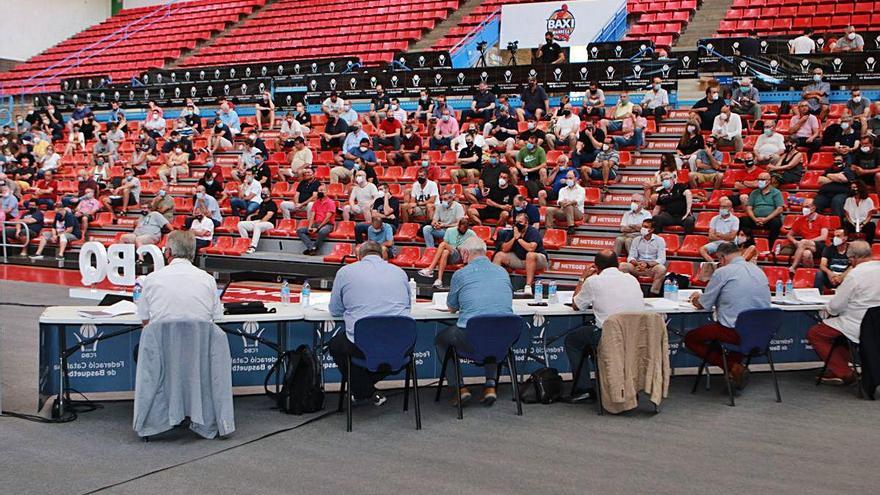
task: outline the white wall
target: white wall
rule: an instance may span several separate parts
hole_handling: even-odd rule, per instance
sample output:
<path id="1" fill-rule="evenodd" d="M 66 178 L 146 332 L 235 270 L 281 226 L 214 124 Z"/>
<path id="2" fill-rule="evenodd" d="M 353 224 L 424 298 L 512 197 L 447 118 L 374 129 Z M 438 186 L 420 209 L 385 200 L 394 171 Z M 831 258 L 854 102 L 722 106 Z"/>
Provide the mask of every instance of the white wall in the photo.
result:
<path id="1" fill-rule="evenodd" d="M 137 8 L 141 7 L 159 5 L 163 5 L 169 3 L 169 1 L 185 1 L 183 0 L 123 0 L 123 8 L 127 9 L 132 8 Z"/>
<path id="2" fill-rule="evenodd" d="M 110 0 L 4 0 L 1 4 L 8 2 L 16 4 L 11 8 L 5 8 L 0 16 L 0 58 L 19 60 L 25 60 L 66 39 L 90 26 L 101 22 L 110 15 Z"/>

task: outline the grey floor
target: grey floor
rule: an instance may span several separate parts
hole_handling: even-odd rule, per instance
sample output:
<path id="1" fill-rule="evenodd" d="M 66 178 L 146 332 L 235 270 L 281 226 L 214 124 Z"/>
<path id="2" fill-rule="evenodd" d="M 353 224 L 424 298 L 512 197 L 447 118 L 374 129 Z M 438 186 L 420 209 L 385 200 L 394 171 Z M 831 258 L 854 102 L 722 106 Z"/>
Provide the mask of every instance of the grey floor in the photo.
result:
<path id="1" fill-rule="evenodd" d="M 0 493 L 85 493 L 97 490 L 109 493 L 407 493 L 644 493 L 707 494 L 733 491 L 776 494 L 877 493 L 878 477 L 873 466 L 880 455 L 880 404 L 856 399 L 852 389 L 813 386 L 810 372 L 782 373 L 783 404 L 775 403 L 769 374 L 756 374 L 735 408 L 727 407 L 717 379 L 713 391 L 689 394 L 690 378 L 675 378 L 661 414 L 653 415 L 648 407 L 619 416 L 597 416 L 592 404 L 528 405 L 518 418 L 507 387 L 494 407 L 469 406 L 460 422 L 446 399 L 435 405 L 428 390 L 422 393 L 424 430 L 415 432 L 412 413 L 401 413 L 401 395 L 394 395 L 381 409 L 368 406 L 355 409 L 354 433 L 344 432 L 344 416 L 335 414 L 287 432 L 271 434 L 301 424 L 309 418 L 279 414 L 264 397 L 236 398 L 237 432 L 228 439 L 207 441 L 177 430 L 146 444 L 139 441 L 131 430 L 131 402 L 106 402 L 101 410 L 80 415 L 76 422 L 50 426 L 0 416 Z M 41 309 L 0 305 L 0 319 L 4 410 L 33 413 L 36 384 L 36 319 Z M 0 302 L 66 304 L 66 288 L 0 281 Z"/>

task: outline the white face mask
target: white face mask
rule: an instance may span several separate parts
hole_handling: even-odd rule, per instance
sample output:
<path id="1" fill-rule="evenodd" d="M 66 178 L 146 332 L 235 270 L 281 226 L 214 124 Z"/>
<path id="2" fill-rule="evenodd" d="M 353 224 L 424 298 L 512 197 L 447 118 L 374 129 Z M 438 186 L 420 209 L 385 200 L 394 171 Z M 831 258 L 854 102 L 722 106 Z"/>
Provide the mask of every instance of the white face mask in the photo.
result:
<path id="1" fill-rule="evenodd" d="M 723 217 L 725 217 L 729 216 L 730 212 L 728 208 L 720 208 L 719 210 L 719 214 Z"/>
<path id="2" fill-rule="evenodd" d="M 806 217 L 810 216 L 812 212 L 810 208 L 803 208 L 802 213 L 803 216 Z"/>
<path id="3" fill-rule="evenodd" d="M 633 212 L 635 212 L 639 210 L 640 206 L 640 204 L 635 202 L 631 202 L 630 209 Z"/>
<path id="4" fill-rule="evenodd" d="M 640 232 L 641 236 L 645 237 L 649 235 L 650 232 L 648 228 L 642 227 L 640 230 Z"/>
<path id="5" fill-rule="evenodd" d="M 696 127 L 694 126 L 687 126 L 687 131 L 692 133 L 696 131 Z"/>
<path id="6" fill-rule="evenodd" d="M 507 183 L 508 182 L 504 179 L 499 179 L 499 183 L 498 181 L 500 187 L 506 187 Z"/>
<path id="7" fill-rule="evenodd" d="M 842 238 L 838 237 L 834 237 L 832 241 L 832 244 L 835 246 L 839 246 L 841 245 L 846 241 Z"/>
<path id="8" fill-rule="evenodd" d="M 747 237 L 745 236 L 737 236 L 735 239 L 735 244 L 738 245 L 742 245 L 746 243 L 747 241 Z"/>
<path id="9" fill-rule="evenodd" d="M 566 179 L 566 183 L 568 187 L 574 187 L 575 185 L 575 180 L 573 179 Z"/>
<path id="10" fill-rule="evenodd" d="M 862 99 L 861 96 L 854 96 L 853 98 L 852 96 L 852 101 L 855 103 L 860 103 Z"/>
<path id="11" fill-rule="evenodd" d="M 847 34 L 847 38 L 850 40 L 854 40 L 856 36 L 856 33 L 852 32 L 854 33 L 851 33 Z"/>
<path id="12" fill-rule="evenodd" d="M 363 146 L 359 147 L 359 149 L 361 152 L 365 152 L 369 149 L 366 147 Z"/>
<path id="13" fill-rule="evenodd" d="M 365 178 L 363 176 L 359 176 L 356 178 L 356 182 L 359 184 L 363 184 L 365 182 Z"/>
<path id="14" fill-rule="evenodd" d="M 846 130 L 849 129 L 850 125 L 850 124 L 846 122 L 842 122 L 840 125 L 840 126 L 842 130 Z"/>
<path id="15" fill-rule="evenodd" d="M 606 144 L 603 144 L 602 146 L 602 150 L 604 151 L 608 151 L 610 149 L 610 145 Z"/>
<path id="16" fill-rule="evenodd" d="M 864 146 L 859 149 L 864 153 L 868 153 L 870 151 L 870 147 Z"/>
<path id="17" fill-rule="evenodd" d="M 450 204 L 449 201 L 442 201 L 441 204 L 444 209 L 448 209 Z"/>
<path id="18" fill-rule="evenodd" d="M 767 181 L 765 180 L 758 180 L 757 183 L 759 189 L 764 189 L 767 185 Z"/>

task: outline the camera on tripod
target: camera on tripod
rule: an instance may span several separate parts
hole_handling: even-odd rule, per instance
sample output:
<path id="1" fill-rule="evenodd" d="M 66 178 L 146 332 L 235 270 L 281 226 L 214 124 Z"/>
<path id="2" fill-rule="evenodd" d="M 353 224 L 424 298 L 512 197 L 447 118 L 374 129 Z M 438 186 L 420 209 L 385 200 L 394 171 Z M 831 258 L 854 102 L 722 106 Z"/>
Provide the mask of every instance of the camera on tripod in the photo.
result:
<path id="1" fill-rule="evenodd" d="M 518 50 L 518 40 L 514 41 L 512 41 L 507 44 L 507 50 L 513 54 L 517 52 Z"/>
<path id="2" fill-rule="evenodd" d="M 483 52 L 485 52 L 488 43 L 484 40 L 477 43 L 476 47 L 478 51 Z"/>

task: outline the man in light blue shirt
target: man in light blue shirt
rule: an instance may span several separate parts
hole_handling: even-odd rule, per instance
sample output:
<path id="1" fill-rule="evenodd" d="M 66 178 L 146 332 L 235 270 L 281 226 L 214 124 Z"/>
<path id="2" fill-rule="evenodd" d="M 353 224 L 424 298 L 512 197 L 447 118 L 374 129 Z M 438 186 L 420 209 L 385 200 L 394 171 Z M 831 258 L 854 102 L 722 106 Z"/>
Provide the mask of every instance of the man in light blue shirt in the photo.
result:
<path id="1" fill-rule="evenodd" d="M 720 245 L 715 252 L 722 266 L 712 276 L 703 294 L 695 293 L 691 298 L 691 303 L 698 309 L 716 310 L 717 322 L 705 325 L 689 332 L 684 339 L 685 346 L 694 354 L 715 366 L 722 367 L 721 354 L 709 346 L 712 341 L 731 344 L 740 344 L 740 337 L 735 330 L 736 321 L 739 314 L 746 310 L 770 308 L 771 298 L 768 279 L 762 270 L 755 265 L 744 260 L 737 244 L 727 242 Z M 737 353 L 728 353 L 727 365 L 732 383 L 739 389 L 744 388 L 748 380 L 748 369 L 740 363 L 744 355 Z"/>
<path id="2" fill-rule="evenodd" d="M 241 130 L 241 126 L 239 117 L 236 111 L 232 109 L 227 101 L 224 101 L 220 106 L 220 110 L 218 113 L 219 120 L 229 127 L 234 136 L 240 134 Z"/>
<path id="3" fill-rule="evenodd" d="M 338 271 L 334 280 L 329 307 L 330 313 L 336 317 L 342 316 L 345 323 L 345 333 L 339 332 L 330 340 L 328 349 L 340 372 L 345 375 L 349 356 L 363 359 L 363 352 L 356 346 L 354 331 L 356 321 L 369 316 L 411 316 L 410 292 L 406 274 L 402 269 L 383 260 L 381 245 L 367 240 L 358 250 L 358 262 L 343 267 Z M 386 401 L 385 397 L 377 392 L 374 384 L 385 377 L 387 373 L 374 373 L 357 366 L 352 366 L 350 387 L 355 400 L 372 400 L 375 405 L 381 405 Z"/>
<path id="4" fill-rule="evenodd" d="M 459 313 L 457 324 L 442 331 L 434 338 L 439 356 L 445 356 L 450 346 L 465 350 L 470 348 L 463 330 L 470 318 L 481 315 L 500 314 L 513 314 L 512 305 L 513 290 L 509 275 L 505 269 L 492 263 L 486 256 L 486 244 L 476 236 L 471 236 L 459 247 L 467 266 L 459 270 L 453 275 L 447 300 L 450 311 Z M 486 377 L 482 402 L 487 405 L 493 404 L 497 398 L 495 383 L 497 372 L 497 364 L 486 364 L 484 368 Z M 459 386 L 453 369 L 448 368 L 447 375 L 451 388 Z M 461 387 L 461 399 L 463 404 L 471 398 L 471 394 L 466 387 Z"/>
<path id="5" fill-rule="evenodd" d="M 391 224 L 384 222 L 382 217 L 378 215 L 371 218 L 371 224 L 367 230 L 367 239 L 380 245 L 382 249 L 382 255 L 385 260 L 394 256 L 394 233 Z"/>
<path id="6" fill-rule="evenodd" d="M 369 141 L 370 137 L 362 128 L 361 123 L 357 121 L 350 123 L 350 131 L 347 135 L 343 143 L 342 150 L 347 151 L 356 148 L 360 145 L 361 141 L 365 139 Z"/>

